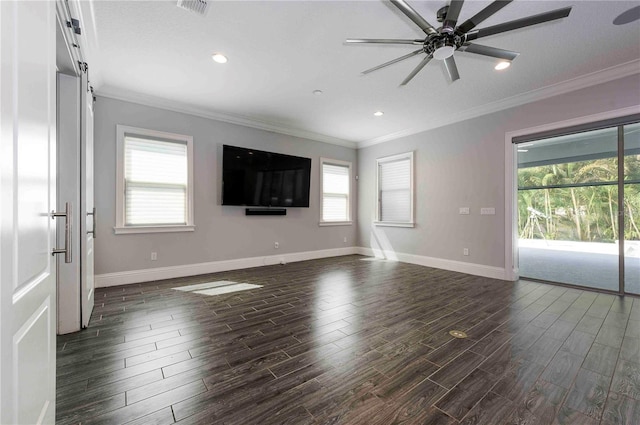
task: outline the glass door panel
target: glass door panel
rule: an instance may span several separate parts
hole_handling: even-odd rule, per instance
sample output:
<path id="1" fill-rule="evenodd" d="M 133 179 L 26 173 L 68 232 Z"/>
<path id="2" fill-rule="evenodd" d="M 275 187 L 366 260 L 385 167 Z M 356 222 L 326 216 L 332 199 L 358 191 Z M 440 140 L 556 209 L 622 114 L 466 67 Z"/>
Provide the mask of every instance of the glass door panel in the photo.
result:
<path id="1" fill-rule="evenodd" d="M 640 123 L 624 126 L 624 210 L 625 214 L 624 235 L 625 292 L 636 294 L 640 294 Z"/>
<path id="2" fill-rule="evenodd" d="M 619 290 L 618 170 L 618 129 L 614 127 L 518 144 L 518 206 L 519 266 L 521 278 L 530 278 L 615 291 Z"/>

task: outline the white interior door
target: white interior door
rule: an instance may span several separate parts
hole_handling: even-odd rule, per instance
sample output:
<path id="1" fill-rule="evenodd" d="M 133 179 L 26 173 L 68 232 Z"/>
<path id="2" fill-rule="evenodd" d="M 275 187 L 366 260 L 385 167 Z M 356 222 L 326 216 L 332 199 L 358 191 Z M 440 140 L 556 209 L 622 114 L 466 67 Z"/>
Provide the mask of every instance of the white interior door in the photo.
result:
<path id="1" fill-rule="evenodd" d="M 88 73 L 86 67 L 81 77 L 81 99 L 80 103 L 81 107 L 81 190 L 81 227 L 80 231 L 81 237 L 81 267 L 82 327 L 87 327 L 90 319 L 94 304 L 94 246 L 96 215 L 94 205 L 94 172 L 93 97 L 88 80 Z"/>
<path id="2" fill-rule="evenodd" d="M 54 423 L 55 413 L 55 328 L 56 321 L 55 282 L 56 263 L 51 253 L 55 243 L 55 223 L 49 214 L 55 207 L 56 166 L 55 161 L 56 142 L 55 135 L 55 4 L 51 2 L 0 1 L 0 256 L 0 423 L 19 424 Z"/>

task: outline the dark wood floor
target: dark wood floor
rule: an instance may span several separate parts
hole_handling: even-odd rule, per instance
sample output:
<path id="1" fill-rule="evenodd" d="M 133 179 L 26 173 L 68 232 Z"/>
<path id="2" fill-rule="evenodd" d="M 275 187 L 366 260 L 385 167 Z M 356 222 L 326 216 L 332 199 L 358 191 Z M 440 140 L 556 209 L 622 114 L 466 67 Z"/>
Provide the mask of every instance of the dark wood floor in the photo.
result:
<path id="1" fill-rule="evenodd" d="M 96 307 L 88 330 L 58 338 L 57 369 L 57 423 L 62 424 L 305 424 L 640 424 L 640 299 L 615 296 L 529 282 L 511 283 L 395 262 L 373 261 L 357 255 L 96 290 Z M 218 296 L 206 296 L 170 289 L 177 286 L 225 279 L 264 286 L 259 289 Z M 453 329 L 466 331 L 468 339 L 454 339 L 448 332 Z"/>

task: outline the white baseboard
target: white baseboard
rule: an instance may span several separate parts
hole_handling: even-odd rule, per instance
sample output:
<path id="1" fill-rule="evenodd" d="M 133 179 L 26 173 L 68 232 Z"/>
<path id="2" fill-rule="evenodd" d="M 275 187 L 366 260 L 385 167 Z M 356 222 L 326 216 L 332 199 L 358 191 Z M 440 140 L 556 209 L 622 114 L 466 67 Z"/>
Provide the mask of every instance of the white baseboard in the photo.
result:
<path id="1" fill-rule="evenodd" d="M 339 248 L 285 254 L 279 255 L 236 259 L 166 267 L 101 274 L 95 276 L 95 288 L 107 287 L 181 277 L 191 276 L 247 268 L 278 264 L 282 261 L 286 263 L 338 256 L 358 254 L 358 247 Z"/>
<path id="2" fill-rule="evenodd" d="M 403 253 L 385 251 L 381 250 L 362 247 L 358 247 L 357 253 L 361 255 L 371 256 L 425 266 L 479 276 L 503 280 L 511 280 L 507 276 L 504 268 L 490 266 L 444 259 Z"/>
<path id="3" fill-rule="evenodd" d="M 503 268 L 416 255 L 378 250 L 362 247 L 340 248 L 284 254 L 280 255 L 236 259 L 184 265 L 101 274 L 95 276 L 95 287 L 99 288 L 190 276 L 255 267 L 278 264 L 282 261 L 289 263 L 331 257 L 357 254 L 382 258 L 479 276 L 504 280 L 510 280 Z"/>

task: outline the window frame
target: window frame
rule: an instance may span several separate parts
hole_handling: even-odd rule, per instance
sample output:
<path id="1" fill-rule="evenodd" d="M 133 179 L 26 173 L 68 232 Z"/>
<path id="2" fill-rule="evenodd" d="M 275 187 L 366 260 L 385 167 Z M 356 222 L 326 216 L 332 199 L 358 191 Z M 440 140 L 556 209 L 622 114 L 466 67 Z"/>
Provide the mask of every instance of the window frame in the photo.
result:
<path id="1" fill-rule="evenodd" d="M 320 177 L 320 217 L 319 226 L 345 226 L 352 225 L 352 195 L 353 191 L 352 172 L 352 163 L 348 161 L 320 157 L 320 172 L 319 170 Z M 347 196 L 347 220 L 335 221 L 325 220 L 323 215 L 324 195 L 324 176 L 323 169 L 324 164 L 340 166 L 348 168 L 348 176 L 349 192 Z"/>
<path id="2" fill-rule="evenodd" d="M 376 219 L 373 224 L 376 226 L 397 227 L 415 227 L 415 217 L 414 213 L 415 205 L 415 196 L 414 173 L 415 168 L 414 163 L 414 151 L 412 151 L 384 157 L 376 159 Z M 382 203 L 381 205 L 380 176 L 380 166 L 385 163 L 402 160 L 404 159 L 408 159 L 410 168 L 409 172 L 410 176 L 410 216 L 409 221 L 384 221 L 380 219 Z"/>
<path id="3" fill-rule="evenodd" d="M 123 125 L 116 125 L 117 136 L 116 145 L 116 192 L 115 225 L 114 230 L 115 234 L 149 233 L 172 232 L 190 232 L 195 230 L 193 202 L 193 137 L 185 135 L 140 128 Z M 156 225 L 125 225 L 125 176 L 124 170 L 125 138 L 128 136 L 138 137 L 167 142 L 185 143 L 187 147 L 187 163 L 186 224 Z"/>

